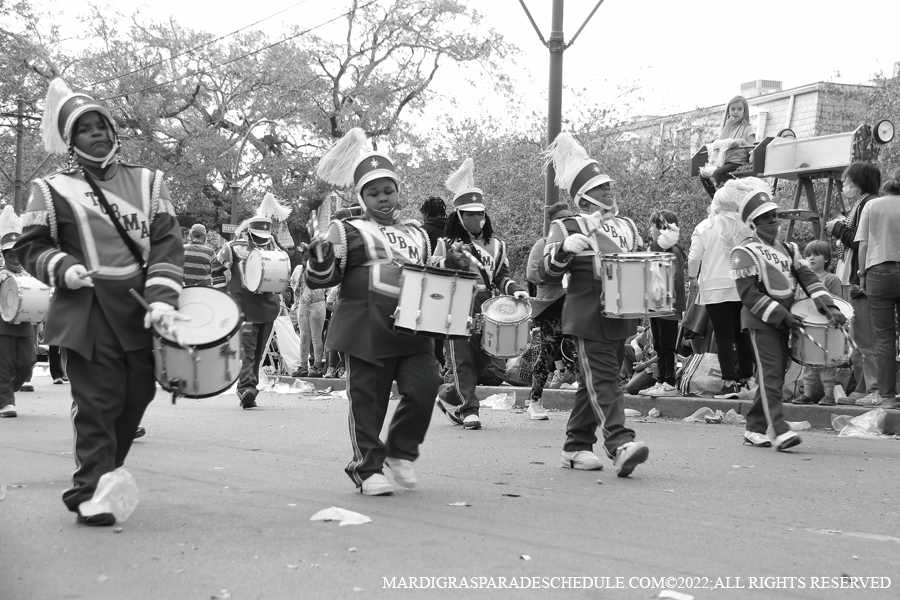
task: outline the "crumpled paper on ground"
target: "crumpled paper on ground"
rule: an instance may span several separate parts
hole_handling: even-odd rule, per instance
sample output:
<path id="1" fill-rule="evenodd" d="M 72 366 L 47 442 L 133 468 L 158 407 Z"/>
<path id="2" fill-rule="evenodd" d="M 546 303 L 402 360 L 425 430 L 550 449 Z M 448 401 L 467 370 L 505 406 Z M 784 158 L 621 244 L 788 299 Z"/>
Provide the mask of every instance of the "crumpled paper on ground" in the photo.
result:
<path id="1" fill-rule="evenodd" d="M 808 421 L 794 422 L 789 421 L 785 421 L 786 423 L 792 431 L 806 431 L 811 430 L 811 425 Z"/>
<path id="2" fill-rule="evenodd" d="M 310 521 L 338 521 L 340 526 L 364 524 L 372 521 L 371 518 L 359 513 L 341 508 L 337 507 L 331 507 L 319 511 L 311 517 Z"/>
<path id="3" fill-rule="evenodd" d="M 733 409 L 729 409 L 729 411 L 723 415 L 722 423 L 733 424 L 745 424 L 746 420 L 744 416 L 739 414 Z"/>
<path id="4" fill-rule="evenodd" d="M 626 408 L 625 410 L 624 408 L 624 413 L 626 417 L 638 417 L 643 416 L 641 412 L 635 409 Z"/>
<path id="5" fill-rule="evenodd" d="M 707 407 L 702 407 L 696 411 L 691 415 L 682 419 L 684 423 L 685 422 L 705 422 L 705 417 L 715 417 L 715 412 L 711 408 Z"/>
<path id="6" fill-rule="evenodd" d="M 485 408 L 490 408 L 494 410 L 507 410 L 511 408 L 515 405 L 516 399 L 515 393 L 509 392 L 511 393 L 502 393 L 494 394 L 480 401 L 480 407 Z"/>
<path id="7" fill-rule="evenodd" d="M 124 523 L 136 508 L 139 500 L 139 492 L 136 482 L 131 474 L 123 466 L 102 475 L 92 498 L 82 503 L 79 508 L 83 516 L 92 516 L 110 511 L 116 518 L 118 524 Z"/>
<path id="8" fill-rule="evenodd" d="M 875 439 L 881 437 L 883 432 L 886 415 L 886 411 L 882 408 L 876 408 L 872 410 L 851 419 L 849 423 L 840 430 L 839 437 L 851 437 Z M 885 440 L 891 436 L 884 436 Z"/>

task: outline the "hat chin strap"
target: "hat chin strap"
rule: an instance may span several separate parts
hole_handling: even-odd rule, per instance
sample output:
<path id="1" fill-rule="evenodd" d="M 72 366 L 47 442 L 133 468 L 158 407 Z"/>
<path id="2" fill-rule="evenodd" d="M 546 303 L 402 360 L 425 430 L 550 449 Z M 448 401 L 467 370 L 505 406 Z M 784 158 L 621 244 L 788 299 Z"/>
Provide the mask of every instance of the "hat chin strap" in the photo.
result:
<path id="1" fill-rule="evenodd" d="M 105 169 L 116 155 L 119 149 L 118 141 L 114 141 L 111 149 L 109 153 L 101 158 L 96 157 L 86 154 L 76 147 L 73 146 L 74 153 L 84 159 L 94 163 L 100 163 L 100 168 Z"/>
<path id="2" fill-rule="evenodd" d="M 398 203 L 391 211 L 387 212 L 380 211 L 369 207 L 362 198 L 362 196 L 358 194 L 358 202 L 365 210 L 366 216 L 383 225 L 388 225 L 396 223 L 399 219 L 399 213 L 402 208 L 402 204 Z"/>

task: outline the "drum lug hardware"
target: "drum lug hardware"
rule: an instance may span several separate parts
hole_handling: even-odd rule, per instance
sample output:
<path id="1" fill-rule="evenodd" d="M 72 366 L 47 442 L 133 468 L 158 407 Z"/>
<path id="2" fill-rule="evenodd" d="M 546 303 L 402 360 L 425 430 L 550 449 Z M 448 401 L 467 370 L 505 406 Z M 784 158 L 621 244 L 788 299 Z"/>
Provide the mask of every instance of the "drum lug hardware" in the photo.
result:
<path id="1" fill-rule="evenodd" d="M 231 378 L 229 362 L 227 359 L 234 358 L 237 354 L 237 352 L 231 348 L 227 342 L 219 347 L 219 356 L 226 359 L 225 364 L 225 369 L 226 381 L 231 381 Z"/>
<path id="2" fill-rule="evenodd" d="M 186 386 L 186 381 L 178 379 L 173 379 L 168 382 L 169 388 L 172 394 L 172 398 L 171 400 L 173 405 L 176 404 L 177 397 L 181 396 L 183 391 Z"/>

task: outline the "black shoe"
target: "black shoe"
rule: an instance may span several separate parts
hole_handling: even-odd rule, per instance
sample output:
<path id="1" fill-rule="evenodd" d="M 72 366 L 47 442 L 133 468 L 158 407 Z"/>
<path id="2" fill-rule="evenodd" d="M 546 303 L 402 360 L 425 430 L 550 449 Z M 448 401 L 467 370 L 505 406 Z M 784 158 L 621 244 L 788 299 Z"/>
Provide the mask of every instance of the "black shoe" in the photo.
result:
<path id="1" fill-rule="evenodd" d="M 457 410 L 458 406 L 453 405 L 444 401 L 438 396 L 436 399 L 436 404 L 441 411 L 446 415 L 450 422 L 456 425 L 463 425 L 463 419 L 458 415 Z"/>
<path id="2" fill-rule="evenodd" d="M 743 386 L 737 382 L 731 382 L 733 383 L 724 384 L 719 394 L 715 394 L 714 398 L 719 399 L 739 399 L 740 397 L 739 393 Z"/>
<path id="3" fill-rule="evenodd" d="M 30 383 L 25 383 L 16 391 L 25 392 L 34 392 L 34 386 Z"/>
<path id="4" fill-rule="evenodd" d="M 111 526 L 116 523 L 116 519 L 113 513 L 102 513 L 86 517 L 81 515 L 79 511 L 76 518 L 76 523 L 89 526 Z"/>
<path id="5" fill-rule="evenodd" d="M 135 435 L 133 439 L 137 439 L 142 437 L 146 435 L 146 429 L 143 427 L 138 426 L 136 430 Z"/>
<path id="6" fill-rule="evenodd" d="M 243 409 L 256 408 L 257 404 L 255 400 L 255 394 L 250 390 L 246 390 L 239 394 L 240 400 L 240 404 Z"/>
<path id="7" fill-rule="evenodd" d="M 298 368 L 292 372 L 291 376 L 294 377 L 304 377 L 304 378 L 309 376 L 309 371 L 304 369 Z"/>

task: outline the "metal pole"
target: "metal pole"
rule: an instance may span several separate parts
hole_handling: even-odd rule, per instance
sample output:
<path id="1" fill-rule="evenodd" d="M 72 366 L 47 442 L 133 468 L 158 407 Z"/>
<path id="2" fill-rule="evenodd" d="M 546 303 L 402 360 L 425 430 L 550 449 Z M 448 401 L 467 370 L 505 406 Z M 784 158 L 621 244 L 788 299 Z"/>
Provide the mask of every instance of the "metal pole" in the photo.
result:
<path id="1" fill-rule="evenodd" d="M 16 148 L 16 160 L 14 182 L 14 209 L 17 214 L 21 214 L 25 208 L 22 196 L 23 181 L 22 178 L 22 165 L 24 161 L 23 153 L 24 135 L 24 126 L 23 122 L 24 112 L 24 102 L 20 96 L 17 100 Z"/>
<path id="2" fill-rule="evenodd" d="M 231 191 L 231 222 L 233 225 L 237 225 L 238 203 L 240 192 L 240 186 L 236 184 L 232 184 L 230 187 Z"/>
<path id="3" fill-rule="evenodd" d="M 548 109 L 547 146 L 555 140 L 561 129 L 562 88 L 563 70 L 563 53 L 565 49 L 563 31 L 563 16 L 564 0 L 553 0 L 551 32 L 549 39 L 550 63 L 550 71 L 548 93 Z M 555 177 L 555 171 L 552 166 L 548 166 L 545 193 L 545 205 L 549 206 L 558 202 L 559 190 L 554 181 Z M 545 213 L 543 229 L 544 235 L 548 233 L 549 223 Z"/>

